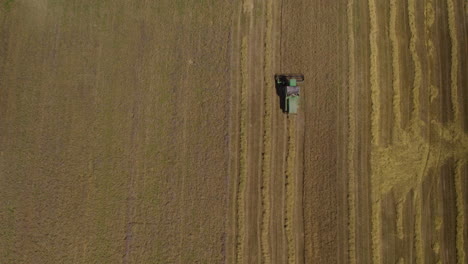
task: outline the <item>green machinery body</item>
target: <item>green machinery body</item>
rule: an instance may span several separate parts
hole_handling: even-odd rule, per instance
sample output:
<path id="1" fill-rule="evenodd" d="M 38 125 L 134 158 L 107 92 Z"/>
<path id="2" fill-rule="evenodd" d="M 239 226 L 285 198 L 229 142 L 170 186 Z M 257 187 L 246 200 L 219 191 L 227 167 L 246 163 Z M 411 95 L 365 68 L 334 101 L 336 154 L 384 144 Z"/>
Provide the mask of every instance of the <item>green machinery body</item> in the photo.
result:
<path id="1" fill-rule="evenodd" d="M 284 95 L 284 111 L 291 114 L 296 114 L 298 110 L 300 102 L 300 88 L 297 84 L 297 82 L 301 82 L 304 80 L 304 76 L 301 74 L 284 74 L 280 75 L 276 75 L 276 81 L 277 83 L 283 91 Z"/>

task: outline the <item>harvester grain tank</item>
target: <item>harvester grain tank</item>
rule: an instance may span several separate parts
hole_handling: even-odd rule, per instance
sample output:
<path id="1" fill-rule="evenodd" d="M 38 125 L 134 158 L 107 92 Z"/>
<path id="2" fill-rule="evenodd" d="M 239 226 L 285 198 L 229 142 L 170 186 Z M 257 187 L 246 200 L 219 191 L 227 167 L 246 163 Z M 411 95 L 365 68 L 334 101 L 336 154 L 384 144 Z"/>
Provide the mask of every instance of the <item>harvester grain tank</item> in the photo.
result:
<path id="1" fill-rule="evenodd" d="M 298 110 L 300 102 L 300 88 L 296 83 L 304 81 L 304 74 L 281 74 L 275 76 L 276 82 L 278 86 L 282 89 L 284 94 L 283 98 L 284 102 L 284 111 L 291 114 L 296 114 Z"/>

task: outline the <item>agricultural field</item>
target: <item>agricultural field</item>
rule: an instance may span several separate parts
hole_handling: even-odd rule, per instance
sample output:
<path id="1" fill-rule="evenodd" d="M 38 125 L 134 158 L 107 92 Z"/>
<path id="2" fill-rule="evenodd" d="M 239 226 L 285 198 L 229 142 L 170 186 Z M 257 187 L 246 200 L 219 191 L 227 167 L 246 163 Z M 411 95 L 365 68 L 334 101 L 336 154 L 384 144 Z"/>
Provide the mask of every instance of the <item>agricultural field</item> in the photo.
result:
<path id="1" fill-rule="evenodd" d="M 468 6 L 465 0 L 270 0 L 198 1 L 194 0 L 124 1 L 0 0 L 0 263 L 384 263 L 468 263 L 468 59 L 467 28 Z M 289 115 L 282 112 L 274 75 L 281 73 L 304 73 L 299 114 Z"/>

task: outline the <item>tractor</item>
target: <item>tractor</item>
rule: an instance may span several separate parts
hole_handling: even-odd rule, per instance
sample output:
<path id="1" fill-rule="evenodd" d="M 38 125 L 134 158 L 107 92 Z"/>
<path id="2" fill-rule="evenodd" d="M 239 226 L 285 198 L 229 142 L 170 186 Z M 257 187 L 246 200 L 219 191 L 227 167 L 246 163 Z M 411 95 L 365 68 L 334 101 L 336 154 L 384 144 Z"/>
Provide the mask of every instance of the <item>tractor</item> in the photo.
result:
<path id="1" fill-rule="evenodd" d="M 280 96 L 282 100 L 284 100 L 281 104 L 284 108 L 283 107 L 284 112 L 292 114 L 296 114 L 297 113 L 300 101 L 300 87 L 296 84 L 304 81 L 304 74 L 281 74 L 275 76 L 277 88 L 280 92 Z"/>

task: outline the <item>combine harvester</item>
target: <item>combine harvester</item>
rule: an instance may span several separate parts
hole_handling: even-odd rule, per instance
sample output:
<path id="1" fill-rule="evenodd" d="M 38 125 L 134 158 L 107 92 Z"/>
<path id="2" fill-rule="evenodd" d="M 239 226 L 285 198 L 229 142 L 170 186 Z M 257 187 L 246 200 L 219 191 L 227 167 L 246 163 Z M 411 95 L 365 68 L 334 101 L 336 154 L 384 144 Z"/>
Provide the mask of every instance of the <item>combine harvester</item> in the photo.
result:
<path id="1" fill-rule="evenodd" d="M 298 110 L 300 101 L 300 88 L 297 84 L 297 82 L 304 82 L 304 74 L 281 74 L 275 76 L 277 86 L 285 96 L 281 98 L 284 100 L 284 112 L 292 114 L 296 114 Z"/>

